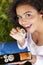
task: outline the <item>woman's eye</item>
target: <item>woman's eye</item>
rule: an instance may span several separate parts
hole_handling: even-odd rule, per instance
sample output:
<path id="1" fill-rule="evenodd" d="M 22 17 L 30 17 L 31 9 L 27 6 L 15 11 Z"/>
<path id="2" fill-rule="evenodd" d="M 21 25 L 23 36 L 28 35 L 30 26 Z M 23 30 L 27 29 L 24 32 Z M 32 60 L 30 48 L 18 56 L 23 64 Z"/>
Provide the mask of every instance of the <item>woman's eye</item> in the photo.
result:
<path id="1" fill-rule="evenodd" d="M 17 17 L 18 20 L 22 18 L 21 17 Z"/>
<path id="2" fill-rule="evenodd" d="M 31 15 L 30 14 L 26 14 L 26 16 L 28 19 Z"/>

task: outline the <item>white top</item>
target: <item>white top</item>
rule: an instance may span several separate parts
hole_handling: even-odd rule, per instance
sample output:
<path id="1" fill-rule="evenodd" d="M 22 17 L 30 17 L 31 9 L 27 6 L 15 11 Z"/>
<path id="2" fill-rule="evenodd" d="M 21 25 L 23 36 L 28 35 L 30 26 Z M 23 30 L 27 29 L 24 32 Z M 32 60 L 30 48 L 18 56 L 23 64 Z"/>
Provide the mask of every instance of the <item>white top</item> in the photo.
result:
<path id="1" fill-rule="evenodd" d="M 27 47 L 29 52 L 30 50 L 32 55 L 36 55 L 37 56 L 37 60 L 35 64 L 31 64 L 34 65 L 43 65 L 43 46 L 37 46 L 32 39 L 31 34 L 28 34 L 27 32 L 27 37 L 25 41 L 25 45 L 24 43 L 23 47 L 20 47 L 19 43 L 18 46 L 20 49 L 23 49 Z"/>

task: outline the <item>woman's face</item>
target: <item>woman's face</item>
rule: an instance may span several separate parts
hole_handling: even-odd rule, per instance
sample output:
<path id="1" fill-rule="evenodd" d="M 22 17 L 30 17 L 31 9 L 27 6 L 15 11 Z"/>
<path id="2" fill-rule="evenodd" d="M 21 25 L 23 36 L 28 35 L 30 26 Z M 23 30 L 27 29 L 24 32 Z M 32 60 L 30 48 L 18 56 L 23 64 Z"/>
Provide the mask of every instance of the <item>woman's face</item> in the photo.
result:
<path id="1" fill-rule="evenodd" d="M 28 32 L 32 33 L 38 30 L 40 26 L 42 17 L 41 14 L 38 13 L 36 9 L 35 9 L 29 5 L 21 5 L 17 7 L 16 10 L 17 15 L 19 23 L 21 26 L 22 24 L 23 28 L 24 26 L 27 31 Z"/>

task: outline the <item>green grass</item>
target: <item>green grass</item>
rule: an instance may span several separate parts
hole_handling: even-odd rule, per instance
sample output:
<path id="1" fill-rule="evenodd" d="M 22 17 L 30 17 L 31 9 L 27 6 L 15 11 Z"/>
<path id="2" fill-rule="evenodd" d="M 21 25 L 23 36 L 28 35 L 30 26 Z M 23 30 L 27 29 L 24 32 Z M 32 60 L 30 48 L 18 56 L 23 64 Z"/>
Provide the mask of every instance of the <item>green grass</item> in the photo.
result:
<path id="1" fill-rule="evenodd" d="M 12 29 L 13 25 L 7 15 L 6 15 L 9 5 L 13 0 L 0 0 L 0 42 L 13 41 L 14 39 L 9 36 L 10 30 Z"/>

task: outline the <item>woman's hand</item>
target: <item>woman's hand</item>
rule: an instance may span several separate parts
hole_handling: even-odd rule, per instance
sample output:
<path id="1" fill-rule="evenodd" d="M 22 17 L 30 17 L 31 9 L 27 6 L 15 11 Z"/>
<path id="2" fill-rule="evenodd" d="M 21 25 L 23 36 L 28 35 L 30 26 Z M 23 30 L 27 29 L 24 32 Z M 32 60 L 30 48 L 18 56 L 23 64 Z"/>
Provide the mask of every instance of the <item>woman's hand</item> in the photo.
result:
<path id="1" fill-rule="evenodd" d="M 19 62 L 9 63 L 10 64 L 17 64 L 21 65 L 27 62 L 28 61 L 23 61 Z"/>
<path id="2" fill-rule="evenodd" d="M 10 32 L 10 36 L 18 41 L 19 43 L 20 44 L 25 42 L 25 36 L 26 32 L 25 31 L 23 32 L 22 33 L 23 29 L 20 29 L 18 26 L 16 29 L 12 28 L 12 30 Z M 25 33 L 25 34 L 24 35 L 24 33 Z"/>
<path id="3" fill-rule="evenodd" d="M 19 41 L 23 40 L 24 37 L 20 32 L 21 29 L 18 27 L 16 29 L 12 28 L 12 30 L 10 32 L 10 36 L 15 39 Z"/>
<path id="4" fill-rule="evenodd" d="M 34 64 L 35 63 L 37 59 L 36 55 L 32 55 L 32 59 L 31 60 L 27 60 L 30 62 Z"/>

